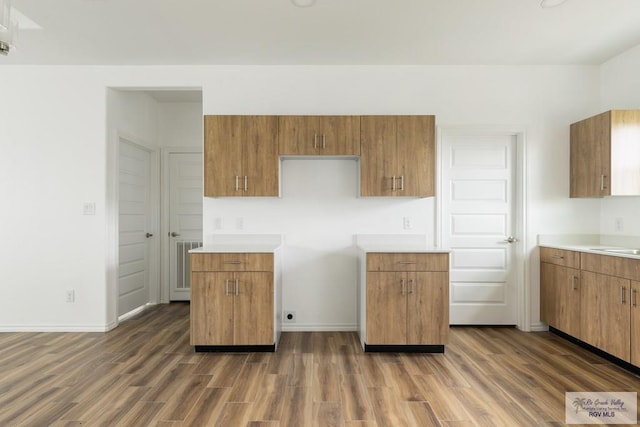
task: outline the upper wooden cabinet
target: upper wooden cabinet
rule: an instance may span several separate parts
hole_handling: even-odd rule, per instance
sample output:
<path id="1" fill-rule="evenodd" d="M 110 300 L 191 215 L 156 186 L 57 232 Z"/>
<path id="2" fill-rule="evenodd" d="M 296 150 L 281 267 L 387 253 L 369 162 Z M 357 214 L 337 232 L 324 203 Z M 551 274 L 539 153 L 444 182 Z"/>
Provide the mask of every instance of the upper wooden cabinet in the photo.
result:
<path id="1" fill-rule="evenodd" d="M 570 197 L 600 197 L 616 195 L 640 195 L 640 110 L 612 110 L 572 124 L 570 128 Z"/>
<path id="2" fill-rule="evenodd" d="M 279 154 L 284 155 L 360 155 L 360 116 L 279 116 Z"/>
<path id="3" fill-rule="evenodd" d="M 435 116 L 362 116 L 361 121 L 361 196 L 401 196 L 424 197 L 435 196 Z"/>
<path id="4" fill-rule="evenodd" d="M 204 195 L 211 197 L 240 196 L 278 196 L 278 139 L 278 124 L 276 116 L 204 116 Z"/>

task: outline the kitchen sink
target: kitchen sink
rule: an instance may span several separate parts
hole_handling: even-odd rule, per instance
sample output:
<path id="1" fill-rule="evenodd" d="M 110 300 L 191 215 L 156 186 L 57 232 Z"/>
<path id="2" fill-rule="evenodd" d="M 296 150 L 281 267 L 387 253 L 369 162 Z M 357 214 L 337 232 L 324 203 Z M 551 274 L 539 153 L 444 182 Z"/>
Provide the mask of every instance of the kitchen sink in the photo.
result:
<path id="1" fill-rule="evenodd" d="M 593 248 L 592 250 L 602 251 L 605 252 L 621 254 L 630 255 L 640 255 L 640 249 L 620 248 Z"/>

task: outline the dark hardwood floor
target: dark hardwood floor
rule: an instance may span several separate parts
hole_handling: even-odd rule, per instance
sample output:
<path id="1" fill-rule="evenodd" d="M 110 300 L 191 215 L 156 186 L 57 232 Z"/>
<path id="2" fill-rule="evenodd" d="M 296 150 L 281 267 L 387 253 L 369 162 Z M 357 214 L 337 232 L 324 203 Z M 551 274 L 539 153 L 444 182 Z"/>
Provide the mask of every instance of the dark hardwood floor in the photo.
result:
<path id="1" fill-rule="evenodd" d="M 278 352 L 239 354 L 195 353 L 189 343 L 189 304 L 159 305 L 124 323 L 110 333 L 0 333 L 0 426 L 278 426 L 282 427 L 327 426 L 361 427 L 376 426 L 564 426 L 565 413 L 564 394 L 568 391 L 640 391 L 640 377 L 549 333 L 526 333 L 506 328 L 453 328 L 445 354 L 402 354 L 362 353 L 356 333 L 283 333 Z"/>

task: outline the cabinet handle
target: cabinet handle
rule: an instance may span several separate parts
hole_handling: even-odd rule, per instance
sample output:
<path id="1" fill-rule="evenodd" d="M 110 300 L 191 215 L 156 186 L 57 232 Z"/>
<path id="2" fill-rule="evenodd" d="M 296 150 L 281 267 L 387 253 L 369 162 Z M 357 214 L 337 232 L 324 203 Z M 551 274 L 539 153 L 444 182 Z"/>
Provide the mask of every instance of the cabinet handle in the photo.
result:
<path id="1" fill-rule="evenodd" d="M 606 175 L 602 174 L 604 175 L 601 175 L 601 183 L 600 190 L 603 191 L 605 190 L 605 181 Z"/>
<path id="2" fill-rule="evenodd" d="M 324 133 L 322 136 L 322 148 L 323 150 L 326 149 L 326 137 Z"/>
<path id="3" fill-rule="evenodd" d="M 314 133 L 314 143 L 313 145 L 314 149 L 317 149 L 317 135 L 318 137 L 317 133 Z"/>
<path id="4" fill-rule="evenodd" d="M 394 175 L 392 178 L 392 191 L 396 191 L 396 178 Z"/>
<path id="5" fill-rule="evenodd" d="M 578 277 L 576 276 L 572 276 L 572 288 L 573 290 L 577 290 L 578 288 L 577 283 Z"/>
<path id="6" fill-rule="evenodd" d="M 236 192 L 239 191 L 239 176 L 235 176 L 235 190 Z"/>
<path id="7" fill-rule="evenodd" d="M 238 296 L 239 294 L 239 279 L 235 279 L 235 295 Z"/>
<path id="8" fill-rule="evenodd" d="M 223 264 L 232 264 L 236 265 L 241 264 L 241 261 L 224 261 Z"/>
<path id="9" fill-rule="evenodd" d="M 633 307 L 637 307 L 637 303 L 636 299 L 637 291 L 635 289 L 631 289 L 631 293 L 632 305 Z"/>
<path id="10" fill-rule="evenodd" d="M 244 190 L 245 192 L 248 191 L 248 176 L 244 176 Z"/>
<path id="11" fill-rule="evenodd" d="M 620 301 L 621 305 L 625 305 L 626 303 L 626 287 L 623 286 L 619 289 L 621 290 L 620 297 Z"/>
<path id="12" fill-rule="evenodd" d="M 551 255 L 550 258 L 555 259 L 559 259 L 561 260 L 565 258 L 563 256 L 555 255 Z"/>
<path id="13" fill-rule="evenodd" d="M 229 279 L 226 279 L 225 282 L 225 295 L 228 295 L 229 294 L 228 287 L 229 283 Z"/>
<path id="14" fill-rule="evenodd" d="M 403 295 L 407 294 L 406 293 L 406 286 L 405 279 L 401 279 L 402 290 L 401 293 Z"/>
<path id="15" fill-rule="evenodd" d="M 414 292 L 414 282 L 412 278 L 410 281 L 409 279 L 409 294 L 413 294 Z"/>
<path id="16" fill-rule="evenodd" d="M 404 177 L 403 174 L 400 178 L 400 191 L 404 191 Z"/>
<path id="17" fill-rule="evenodd" d="M 415 261 L 398 261 L 398 264 L 404 264 L 402 265 L 413 264 L 417 264 L 417 262 Z"/>

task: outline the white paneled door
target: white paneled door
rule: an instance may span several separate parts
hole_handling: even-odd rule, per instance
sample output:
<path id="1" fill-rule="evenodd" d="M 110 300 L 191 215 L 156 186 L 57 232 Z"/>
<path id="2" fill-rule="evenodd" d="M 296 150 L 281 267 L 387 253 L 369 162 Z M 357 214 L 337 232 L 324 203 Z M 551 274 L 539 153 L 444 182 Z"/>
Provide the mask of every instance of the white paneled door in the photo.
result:
<path id="1" fill-rule="evenodd" d="M 151 191 L 151 152 L 121 137 L 119 143 L 119 263 L 118 290 L 118 316 L 123 315 L 150 302 L 149 277 L 150 242 L 153 236 L 149 228 L 150 221 Z"/>
<path id="2" fill-rule="evenodd" d="M 203 202 L 203 160 L 202 153 L 169 153 L 169 241 L 170 301 L 190 300 L 190 267 L 188 250 L 202 246 Z"/>
<path id="3" fill-rule="evenodd" d="M 515 325 L 517 321 L 517 290 L 514 258 L 518 237 L 514 235 L 516 206 L 515 192 L 517 140 L 515 135 L 474 135 L 443 132 L 441 165 L 442 203 L 441 221 L 443 246 L 451 248 L 450 299 L 450 322 L 454 325 Z"/>

